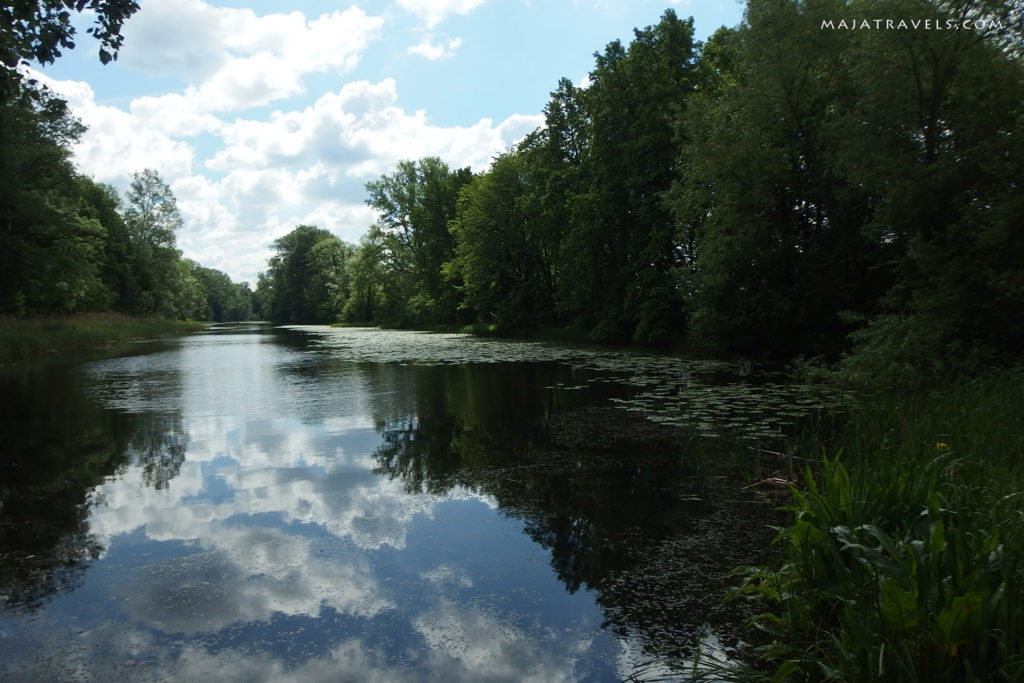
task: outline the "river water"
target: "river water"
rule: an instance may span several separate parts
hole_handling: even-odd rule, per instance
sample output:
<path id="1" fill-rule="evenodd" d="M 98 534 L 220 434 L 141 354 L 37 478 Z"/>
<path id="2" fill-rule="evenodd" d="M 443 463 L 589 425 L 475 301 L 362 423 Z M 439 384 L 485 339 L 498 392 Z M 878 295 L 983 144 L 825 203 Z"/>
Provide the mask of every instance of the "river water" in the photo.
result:
<path id="1" fill-rule="evenodd" d="M 759 474 L 740 462 L 738 481 L 712 466 L 724 451 L 705 445 L 727 437 L 735 453 L 751 452 L 784 436 L 792 421 L 824 400 L 810 390 L 773 382 L 753 367 L 646 353 L 399 331 L 239 325 L 140 346 L 136 355 L 0 373 L 4 404 L 0 428 L 0 674 L 3 680 L 472 681 L 598 681 L 686 679 L 694 644 L 725 660 L 739 641 L 744 613 L 722 602 L 730 567 L 762 558 L 771 536 L 772 499 L 743 486 Z"/>

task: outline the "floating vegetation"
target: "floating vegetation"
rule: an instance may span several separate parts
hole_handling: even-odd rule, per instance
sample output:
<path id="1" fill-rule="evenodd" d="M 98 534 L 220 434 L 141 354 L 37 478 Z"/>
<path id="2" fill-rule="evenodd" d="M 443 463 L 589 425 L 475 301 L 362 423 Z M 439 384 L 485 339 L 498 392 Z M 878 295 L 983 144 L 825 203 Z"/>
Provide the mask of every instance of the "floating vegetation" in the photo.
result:
<path id="1" fill-rule="evenodd" d="M 765 364 L 699 359 L 670 354 L 518 340 L 498 340 L 463 334 L 418 332 L 369 328 L 334 328 L 319 326 L 295 326 L 288 328 L 308 334 L 315 350 L 356 362 L 400 362 L 423 365 L 513 362 L 558 362 L 588 372 L 573 384 L 559 383 L 545 388 L 552 391 L 571 391 L 610 382 L 632 388 L 630 397 L 607 399 L 630 411 L 638 412 L 657 424 L 688 429 L 705 438 L 727 437 L 755 445 L 779 441 L 800 419 L 817 412 L 841 412 L 854 405 L 854 395 L 833 387 L 792 383 L 775 367 Z"/>

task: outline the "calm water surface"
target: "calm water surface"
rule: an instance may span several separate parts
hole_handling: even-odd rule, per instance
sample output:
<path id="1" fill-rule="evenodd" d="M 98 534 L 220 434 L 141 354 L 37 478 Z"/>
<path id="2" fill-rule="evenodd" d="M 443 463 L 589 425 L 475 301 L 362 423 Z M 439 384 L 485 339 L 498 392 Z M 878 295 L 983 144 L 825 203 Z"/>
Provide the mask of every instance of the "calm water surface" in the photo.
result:
<path id="1" fill-rule="evenodd" d="M 0 372 L 4 407 L 0 435 L 0 678 L 13 680 L 472 681 L 612 681 L 663 677 L 678 672 L 696 638 L 726 650 L 738 617 L 721 604 L 723 571 L 764 551 L 770 512 L 739 485 L 713 483 L 690 458 L 640 442 L 618 442 L 603 410 L 643 416 L 664 431 L 732 429 L 736 438 L 766 439 L 782 430 L 786 412 L 817 400 L 784 386 L 735 374 L 733 366 L 654 355 L 406 332 L 231 326 L 141 349 L 140 354 L 30 372 Z"/>

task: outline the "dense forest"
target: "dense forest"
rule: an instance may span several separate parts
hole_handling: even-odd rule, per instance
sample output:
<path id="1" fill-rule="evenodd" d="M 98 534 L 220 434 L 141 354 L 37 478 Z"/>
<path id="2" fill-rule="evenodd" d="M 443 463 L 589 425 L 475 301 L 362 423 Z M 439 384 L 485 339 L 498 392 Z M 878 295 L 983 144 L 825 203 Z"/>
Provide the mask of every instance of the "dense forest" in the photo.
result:
<path id="1" fill-rule="evenodd" d="M 226 274 L 184 258 L 176 246 L 175 232 L 183 223 L 173 193 L 157 172 L 147 168 L 136 173 L 125 196 L 76 172 L 70 161 L 70 147 L 83 131 L 63 101 L 29 83 L 22 83 L 0 108 L 0 221 L 0 314 L 31 316 L 114 311 L 132 315 L 188 318 L 196 320 L 240 320 L 252 318 L 251 295 L 247 284 L 234 284 Z"/>
<path id="2" fill-rule="evenodd" d="M 849 29 L 834 24 L 860 7 L 857 2 L 750 0 L 742 26 L 718 30 L 704 45 L 694 40 L 692 23 L 670 10 L 626 45 L 615 41 L 599 52 L 584 88 L 562 79 L 544 111 L 546 124 L 477 175 L 433 157 L 399 163 L 393 172 L 367 184 L 368 202 L 380 216 L 357 246 L 343 244 L 326 231 L 304 226 L 279 241 L 256 295 L 279 322 L 363 322 L 403 326 L 473 325 L 502 333 L 566 334 L 602 342 L 671 343 L 721 352 L 784 357 L 799 355 L 835 357 L 851 348 L 879 372 L 1009 358 L 1024 348 L 1024 111 L 1024 68 L 1019 18 L 1006 3 L 871 2 L 869 14 L 943 26 L 943 30 Z"/>
<path id="3" fill-rule="evenodd" d="M 1024 346 L 1024 244 L 1019 231 L 1024 209 L 1024 73 L 1020 11 L 1006 2 L 841 1 L 750 0 L 741 26 L 719 29 L 704 43 L 695 40 L 692 22 L 667 9 L 660 21 L 602 49 L 584 85 L 561 79 L 544 110 L 545 124 L 478 174 L 436 158 L 402 161 L 392 172 L 366 184 L 367 200 L 379 217 L 357 245 L 347 244 L 323 227 L 301 226 L 272 244 L 274 252 L 254 291 L 181 256 L 173 237 L 181 221 L 171 191 L 155 171 L 141 170 L 124 197 L 74 171 L 69 149 L 83 130 L 62 101 L 5 68 L 0 136 L 0 312 L 20 316 L 106 310 L 207 320 L 261 317 L 280 323 L 357 323 L 560 336 L 602 342 L 676 346 L 765 357 L 823 356 L 832 360 L 853 349 L 846 362 L 886 373 L 912 366 L 918 372 L 1011 358 Z M 46 62 L 39 34 L 20 55 Z M 109 29 L 107 59 L 116 54 L 119 33 Z M 136 5 L 114 4 L 122 20 Z M 863 27 L 843 19 L 870 15 Z"/>
<path id="4" fill-rule="evenodd" d="M 0 315 L 30 317 L 102 312 L 211 321 L 240 320 L 252 318 L 252 294 L 247 284 L 233 283 L 227 274 L 186 259 L 176 247 L 176 232 L 183 224 L 173 193 L 157 171 L 144 168 L 134 175 L 125 196 L 75 171 L 71 148 L 85 131 L 65 102 L 24 74 L 22 62 L 51 63 L 76 44 L 72 10 L 93 16 L 96 22 L 87 32 L 98 41 L 98 56 L 104 64 L 115 58 L 123 40 L 120 27 L 140 7 L 133 0 L 47 0 L 43 2 L 17 2 L 0 8 L 0 265 Z"/>

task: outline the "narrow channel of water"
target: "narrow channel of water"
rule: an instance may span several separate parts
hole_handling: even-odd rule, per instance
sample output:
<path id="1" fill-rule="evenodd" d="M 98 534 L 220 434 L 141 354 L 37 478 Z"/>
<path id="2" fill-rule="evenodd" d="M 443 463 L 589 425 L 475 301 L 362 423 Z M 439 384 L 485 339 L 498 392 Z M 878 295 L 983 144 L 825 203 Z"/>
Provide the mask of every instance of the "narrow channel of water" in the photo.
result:
<path id="1" fill-rule="evenodd" d="M 155 352 L 0 376 L 5 408 L 0 424 L 0 678 L 53 680 L 424 681 L 615 681 L 676 675 L 698 640 L 727 652 L 736 645 L 742 614 L 721 602 L 727 569 L 762 557 L 770 537 L 771 504 L 707 469 L 710 452 L 696 440 L 726 435 L 736 443 L 764 443 L 779 436 L 796 415 L 826 400 L 812 390 L 781 384 L 751 368 L 650 354 L 395 331 L 242 325 L 168 341 Z"/>

